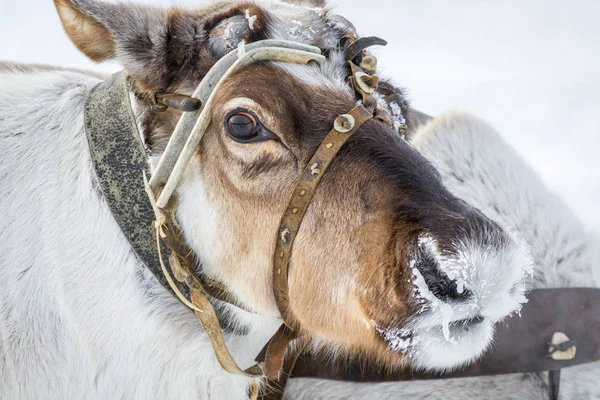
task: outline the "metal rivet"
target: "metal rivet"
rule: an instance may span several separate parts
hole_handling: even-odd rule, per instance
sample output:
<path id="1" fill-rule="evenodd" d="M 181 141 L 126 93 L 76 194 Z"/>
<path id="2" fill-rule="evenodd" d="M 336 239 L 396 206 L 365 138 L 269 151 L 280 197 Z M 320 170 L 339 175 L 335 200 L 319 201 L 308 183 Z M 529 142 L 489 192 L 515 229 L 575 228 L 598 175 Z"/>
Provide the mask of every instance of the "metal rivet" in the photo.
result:
<path id="1" fill-rule="evenodd" d="M 328 143 L 324 146 L 328 149 L 329 149 L 333 147 L 333 143 Z"/>
<path id="2" fill-rule="evenodd" d="M 279 268 L 277 272 L 278 272 L 279 276 L 281 273 L 281 268 Z"/>
<path id="3" fill-rule="evenodd" d="M 376 75 L 364 75 L 359 79 L 363 82 L 370 88 L 374 90 L 378 89 L 379 83 L 379 77 Z"/>
<path id="4" fill-rule="evenodd" d="M 293 208 L 292 212 L 293 214 L 297 214 L 299 210 L 296 206 L 295 208 Z"/>
<path id="5" fill-rule="evenodd" d="M 374 75 L 370 76 L 363 72 L 355 72 L 355 81 L 357 86 L 364 92 L 368 94 L 372 94 L 377 89 L 378 85 L 378 77 Z"/>
<path id="6" fill-rule="evenodd" d="M 575 358 L 577 349 L 574 341 L 570 340 L 568 336 L 561 332 L 555 332 L 549 345 L 549 352 L 552 359 L 564 361 L 565 360 L 571 360 Z"/>
<path id="7" fill-rule="evenodd" d="M 280 254 L 280 258 L 283 259 L 285 254 L 283 250 Z"/>
<path id="8" fill-rule="evenodd" d="M 300 196 L 302 196 L 306 195 L 307 191 L 303 189 L 302 191 L 301 189 Z"/>
<path id="9" fill-rule="evenodd" d="M 285 228 L 281 233 L 281 237 L 280 235 L 281 241 L 285 244 L 287 244 L 289 240 L 291 231 L 287 228 Z"/>
<path id="10" fill-rule="evenodd" d="M 317 175 L 321 172 L 321 170 L 319 164 L 320 163 L 314 163 L 310 168 L 310 172 L 312 176 Z"/>
<path id="11" fill-rule="evenodd" d="M 344 133 L 351 131 L 354 128 L 355 124 L 355 120 L 353 116 L 349 114 L 343 114 L 339 116 L 338 116 L 334 122 L 334 128 L 337 132 Z"/>
<path id="12" fill-rule="evenodd" d="M 376 71 L 377 65 L 377 59 L 373 56 L 364 56 L 360 64 L 360 67 L 364 70 L 368 72 L 373 73 Z"/>

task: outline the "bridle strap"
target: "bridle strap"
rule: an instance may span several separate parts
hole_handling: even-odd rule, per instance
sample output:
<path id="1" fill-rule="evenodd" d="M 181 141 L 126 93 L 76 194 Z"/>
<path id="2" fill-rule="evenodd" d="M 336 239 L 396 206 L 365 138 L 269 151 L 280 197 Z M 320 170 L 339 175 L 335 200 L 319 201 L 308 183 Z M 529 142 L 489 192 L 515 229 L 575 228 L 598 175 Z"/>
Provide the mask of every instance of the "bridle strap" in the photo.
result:
<path id="1" fill-rule="evenodd" d="M 356 57 L 362 54 L 364 50 L 370 47 L 378 45 L 383 46 L 387 45 L 387 41 L 378 37 L 362 37 L 355 40 L 344 50 L 344 54 L 346 61 L 354 61 Z M 356 64 L 360 64 L 360 60 L 359 62 Z"/>
<path id="2" fill-rule="evenodd" d="M 281 315 L 286 325 L 293 329 L 294 319 L 289 308 L 289 288 L 288 281 L 290 260 L 292 255 L 293 245 L 302 223 L 304 217 L 318 185 L 332 161 L 346 142 L 367 121 L 373 117 L 373 112 L 369 112 L 362 104 L 353 109 L 347 114 L 339 116 L 334 123 L 334 128 L 329 132 L 305 167 L 293 192 L 283 215 L 278 230 L 273 265 L 273 292 Z"/>
<path id="3" fill-rule="evenodd" d="M 176 197 L 174 196 L 172 203 L 167 208 L 163 210 L 163 217 L 158 236 L 167 246 L 171 251 L 169 258 L 169 263 L 176 279 L 182 283 L 186 283 L 189 287 L 193 286 L 209 296 L 216 299 L 235 306 L 248 312 L 253 312 L 239 302 L 233 294 L 221 283 L 210 278 L 204 274 L 197 274 L 194 269 L 198 263 L 195 252 L 188 246 L 185 240 L 184 235 L 175 218 L 174 211 L 176 208 Z"/>
<path id="4" fill-rule="evenodd" d="M 264 362 L 264 367 L 265 375 L 272 381 L 279 381 L 282 377 L 282 371 L 285 371 L 284 366 L 284 362 L 286 359 L 286 352 L 291 342 L 298 338 L 297 336 L 297 332 L 291 330 L 286 324 L 282 324 L 270 341 L 267 347 Z"/>
<path id="5" fill-rule="evenodd" d="M 246 376 L 252 378 L 262 378 L 264 374 L 261 366 L 257 363 L 244 370 L 239 367 L 231 355 L 226 345 L 219 321 L 215 311 L 207 296 L 207 287 L 198 278 L 190 265 L 185 268 L 178 266 L 177 258 L 171 261 L 172 270 L 175 274 L 175 279 L 166 268 L 161 250 L 161 239 L 169 246 L 170 240 L 165 238 L 174 237 L 174 211 L 176 206 L 171 202 L 169 207 L 162 209 L 157 207 L 154 194 L 150 189 L 148 181 L 144 178 L 146 189 L 156 215 L 156 219 L 153 223 L 155 231 L 157 249 L 162 271 L 172 289 L 181 302 L 193 311 L 204 329 L 210 341 L 219 364 L 227 372 Z M 175 280 L 185 284 L 190 294 L 190 300 L 178 290 Z M 172 256 L 180 257 L 172 247 Z"/>
<path id="6" fill-rule="evenodd" d="M 269 389 L 260 396 L 260 400 L 282 400 L 284 397 L 285 389 L 288 381 L 291 376 L 297 362 L 301 355 L 309 344 L 304 340 L 298 340 L 296 344 L 287 349 L 286 355 L 281 364 L 277 373 L 277 379 L 270 377 L 266 367 L 265 369 L 268 379 L 266 387 Z"/>

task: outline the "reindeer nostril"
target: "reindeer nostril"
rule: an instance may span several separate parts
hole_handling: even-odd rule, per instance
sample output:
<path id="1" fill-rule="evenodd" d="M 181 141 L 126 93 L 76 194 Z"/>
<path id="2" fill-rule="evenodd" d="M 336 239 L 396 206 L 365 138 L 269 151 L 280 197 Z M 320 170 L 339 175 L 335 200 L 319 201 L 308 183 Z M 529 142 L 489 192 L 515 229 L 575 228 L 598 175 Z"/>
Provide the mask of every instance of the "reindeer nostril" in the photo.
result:
<path id="1" fill-rule="evenodd" d="M 418 261 L 415 266 L 421 274 L 429 290 L 434 296 L 443 301 L 463 301 L 472 298 L 472 293 L 470 290 L 463 288 L 459 292 L 457 282 L 451 279 L 445 274 L 440 269 L 437 261 L 433 255 L 427 252 L 420 252 Z"/>

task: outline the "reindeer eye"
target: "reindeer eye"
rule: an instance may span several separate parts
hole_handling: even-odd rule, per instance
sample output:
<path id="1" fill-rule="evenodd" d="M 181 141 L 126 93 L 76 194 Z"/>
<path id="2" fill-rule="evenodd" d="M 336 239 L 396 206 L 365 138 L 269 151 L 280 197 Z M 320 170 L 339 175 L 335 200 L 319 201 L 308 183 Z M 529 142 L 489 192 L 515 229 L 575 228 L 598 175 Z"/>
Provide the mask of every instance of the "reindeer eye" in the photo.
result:
<path id="1" fill-rule="evenodd" d="M 226 120 L 226 127 L 229 134 L 234 140 L 241 141 L 247 141 L 256 137 L 261 131 L 261 127 L 256 118 L 251 114 L 246 112 L 238 111 L 228 116 Z"/>

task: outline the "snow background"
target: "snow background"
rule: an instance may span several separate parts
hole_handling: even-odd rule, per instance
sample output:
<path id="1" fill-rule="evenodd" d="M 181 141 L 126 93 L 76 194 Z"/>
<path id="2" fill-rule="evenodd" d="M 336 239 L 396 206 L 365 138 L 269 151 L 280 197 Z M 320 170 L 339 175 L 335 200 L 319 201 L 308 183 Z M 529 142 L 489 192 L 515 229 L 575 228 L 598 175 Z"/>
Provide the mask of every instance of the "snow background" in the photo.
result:
<path id="1" fill-rule="evenodd" d="M 408 89 L 414 107 L 434 116 L 452 107 L 470 111 L 490 122 L 522 155 L 539 173 L 548 186 L 563 197 L 588 227 L 600 232 L 600 153 L 600 58 L 600 0 L 574 0 L 566 3 L 556 0 L 401 0 L 339 0 L 329 3 L 335 5 L 335 11 L 352 21 L 362 36 L 376 35 L 388 40 L 389 46 L 376 51 L 383 72 Z M 96 65 L 86 59 L 71 43 L 63 31 L 51 0 L 0 0 L 0 60 L 52 64 L 90 69 L 105 72 L 117 71 L 119 66 L 111 63 Z M 192 7 L 207 2 L 199 0 L 136 0 L 154 5 Z"/>

